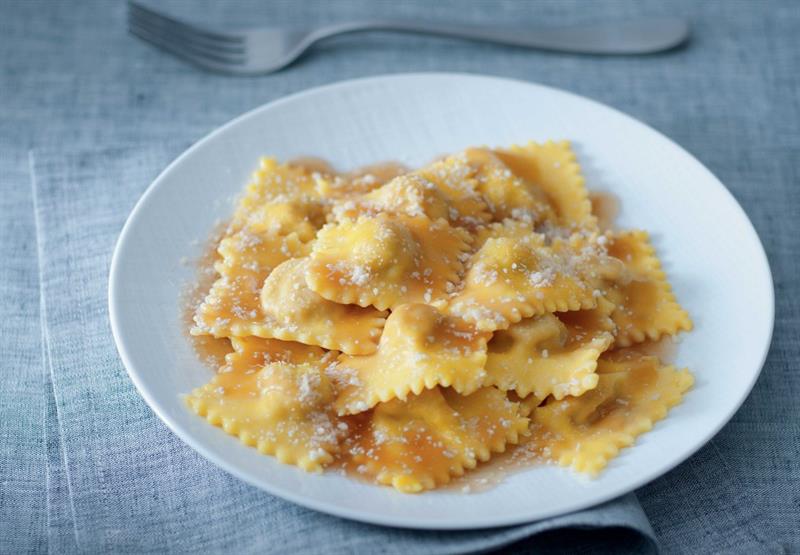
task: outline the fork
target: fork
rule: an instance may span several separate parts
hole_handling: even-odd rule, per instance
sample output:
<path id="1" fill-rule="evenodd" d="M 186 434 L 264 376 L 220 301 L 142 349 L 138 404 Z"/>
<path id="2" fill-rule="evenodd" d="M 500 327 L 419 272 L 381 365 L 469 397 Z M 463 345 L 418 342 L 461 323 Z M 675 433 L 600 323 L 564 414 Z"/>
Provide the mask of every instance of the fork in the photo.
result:
<path id="1" fill-rule="evenodd" d="M 481 27 L 447 23 L 392 20 L 370 20 L 338 23 L 315 28 L 289 30 L 271 27 L 225 32 L 197 26 L 174 18 L 132 1 L 128 0 L 128 28 L 131 33 L 152 44 L 204 69 L 232 75 L 254 75 L 271 73 L 288 66 L 318 41 L 339 34 L 376 30 L 435 35 L 569 53 L 612 55 L 649 54 L 673 48 L 685 42 L 689 35 L 689 24 L 680 18 L 651 18 L 622 22 L 575 25 L 559 27 L 528 26 L 524 28 Z"/>

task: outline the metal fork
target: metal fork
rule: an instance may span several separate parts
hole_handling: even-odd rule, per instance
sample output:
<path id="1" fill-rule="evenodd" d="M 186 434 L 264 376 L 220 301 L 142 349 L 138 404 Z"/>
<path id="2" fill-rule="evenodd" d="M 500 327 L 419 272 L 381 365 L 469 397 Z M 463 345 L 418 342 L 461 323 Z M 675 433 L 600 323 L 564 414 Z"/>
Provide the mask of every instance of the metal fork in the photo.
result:
<path id="1" fill-rule="evenodd" d="M 482 27 L 445 23 L 428 23 L 415 21 L 373 20 L 340 23 L 314 28 L 291 30 L 267 27 L 225 32 L 201 27 L 179 20 L 129 0 L 128 25 L 131 33 L 152 44 L 207 70 L 234 75 L 251 75 L 271 73 L 289 65 L 315 43 L 331 36 L 352 32 L 376 30 L 436 35 L 562 52 L 588 54 L 646 54 L 666 50 L 682 44 L 689 37 L 689 24 L 677 18 L 651 18 L 624 22 L 588 24 L 559 27 L 530 27 L 520 28 Z"/>

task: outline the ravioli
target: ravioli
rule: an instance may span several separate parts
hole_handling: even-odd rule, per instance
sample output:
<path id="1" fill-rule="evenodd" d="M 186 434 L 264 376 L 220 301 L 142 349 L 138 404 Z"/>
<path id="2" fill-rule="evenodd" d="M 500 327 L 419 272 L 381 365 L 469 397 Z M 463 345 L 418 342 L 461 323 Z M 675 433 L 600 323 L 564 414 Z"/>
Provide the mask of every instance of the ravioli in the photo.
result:
<path id="1" fill-rule="evenodd" d="M 531 142 L 524 146 L 515 146 L 507 150 L 499 149 L 495 152 L 498 158 L 519 178 L 533 185 L 546 196 L 555 212 L 557 225 L 574 229 L 584 228 L 596 229 L 598 223 L 593 215 L 588 192 L 575 155 L 568 141 L 553 142 L 548 141 L 542 144 Z"/>
<path id="2" fill-rule="evenodd" d="M 318 202 L 305 202 L 295 199 L 289 200 L 278 200 L 266 203 L 252 209 L 247 218 L 245 226 L 251 235 L 272 237 L 296 234 L 299 240 L 306 243 L 314 239 L 319 228 L 325 223 L 326 217 L 323 205 Z M 222 256 L 234 257 L 241 251 L 234 245 L 221 245 Z"/>
<path id="3" fill-rule="evenodd" d="M 591 475 L 597 475 L 620 450 L 633 444 L 637 436 L 651 429 L 655 422 L 664 418 L 670 408 L 680 403 L 685 393 L 694 383 L 690 372 L 661 364 L 657 358 L 623 350 L 610 353 L 601 358 L 597 370 L 599 377 L 597 386 L 579 397 L 568 397 L 547 403 L 532 412 L 529 438 L 526 447 L 543 458 Z"/>
<path id="4" fill-rule="evenodd" d="M 486 200 L 489 206 L 495 223 L 507 219 L 515 219 L 534 224 L 545 220 L 554 221 L 556 216 L 547 196 L 544 192 L 528 183 L 514 172 L 504 163 L 499 151 L 493 151 L 486 149 L 467 149 L 466 154 L 467 158 L 477 169 L 476 179 L 478 184 L 478 189 Z"/>
<path id="5" fill-rule="evenodd" d="M 325 222 L 325 212 L 314 191 L 312 178 L 303 170 L 286 165 L 280 165 L 272 159 L 263 159 L 261 169 L 257 171 L 243 196 L 239 201 L 234 216 L 217 248 L 219 257 L 215 263 L 215 269 L 219 276 L 195 314 L 192 334 L 220 337 L 253 335 L 253 326 L 263 319 L 258 295 L 265 279 L 275 267 L 287 259 L 307 255 L 318 230 Z"/>
<path id="6" fill-rule="evenodd" d="M 478 183 L 472 176 L 477 172 L 463 159 L 455 157 L 435 162 L 421 170 L 398 176 L 382 186 L 354 199 L 338 204 L 334 209 L 334 215 L 339 220 L 347 218 L 353 219 L 363 214 L 372 215 L 383 212 L 414 217 L 425 216 L 432 220 L 442 219 L 455 226 L 473 229 L 490 221 L 491 217 L 489 206 L 480 193 Z"/>
<path id="7" fill-rule="evenodd" d="M 485 371 L 487 334 L 479 332 L 462 321 L 444 315 L 432 306 L 421 304 L 407 304 L 396 308 L 388 318 L 376 354 L 368 356 L 340 356 L 338 366 L 353 376 L 353 383 L 343 388 L 335 403 L 339 413 L 353 414 L 367 410 L 377 404 L 397 398 L 405 400 L 410 393 L 419 394 L 424 390 L 440 386 L 450 386 L 460 393 L 469 394 L 481 386 L 486 375 Z"/>
<path id="8" fill-rule="evenodd" d="M 334 208 L 341 203 L 346 203 L 380 187 L 394 178 L 407 173 L 405 168 L 401 165 L 396 163 L 386 163 L 375 166 L 366 167 L 354 172 L 331 175 L 326 172 L 315 175 L 316 190 L 323 198 L 331 201 Z"/>
<path id="9" fill-rule="evenodd" d="M 357 219 L 327 225 L 320 230 L 310 256 L 310 261 L 306 274 L 306 281 L 309 287 L 323 297 L 337 303 L 373 306 L 380 310 L 415 302 L 430 302 L 451 290 L 458 279 L 469 247 L 470 236 L 466 231 L 451 226 L 443 219 L 432 221 L 425 217 L 393 216 L 381 213 L 373 217 L 363 216 Z"/>
<path id="10" fill-rule="evenodd" d="M 486 364 L 487 385 L 493 385 L 504 391 L 513 390 L 522 398 L 532 394 L 541 400 L 551 395 L 556 399 L 561 399 L 567 395 L 579 396 L 595 387 L 599 381 L 596 371 L 598 357 L 614 343 L 614 325 L 609 316 L 614 306 L 603 298 L 600 303 L 595 309 L 544 315 L 523 320 L 502 331 L 495 332 L 488 346 L 488 356 Z"/>
<path id="11" fill-rule="evenodd" d="M 496 222 L 478 229 L 475 234 L 475 240 L 473 244 L 473 249 L 477 251 L 490 239 L 501 238 L 511 239 L 515 241 L 523 241 L 528 240 L 537 234 L 533 226 L 530 222 L 510 219 L 506 219 L 501 222 Z"/>
<path id="12" fill-rule="evenodd" d="M 474 324 L 481 330 L 490 331 L 506 328 L 522 319 L 550 312 L 575 310 L 594 307 L 600 294 L 601 277 L 605 272 L 602 262 L 603 253 L 593 249 L 591 245 L 582 245 L 580 241 L 556 241 L 546 246 L 545 236 L 533 234 L 519 239 L 501 237 L 488 239 L 472 258 L 461 291 L 448 302 L 448 311 Z"/>
<path id="13" fill-rule="evenodd" d="M 269 361 L 259 368 L 249 364 L 240 352 L 236 352 L 228 365 L 207 384 L 195 390 L 187 396 L 186 401 L 197 414 L 204 417 L 212 424 L 239 438 L 246 445 L 256 447 L 261 453 L 273 455 L 281 462 L 296 465 L 308 471 L 320 472 L 323 466 L 333 461 L 344 429 L 331 409 L 333 390 L 324 372 L 324 358 L 309 362 Z"/>
<path id="14" fill-rule="evenodd" d="M 349 463 L 359 474 L 373 477 L 378 483 L 390 485 L 402 492 L 414 493 L 448 483 L 452 477 L 462 475 L 465 471 L 490 458 L 492 453 L 504 451 L 508 443 L 516 443 L 528 425 L 528 419 L 522 415 L 519 403 L 509 401 L 503 393 L 493 388 L 482 388 L 466 396 L 437 388 L 428 390 L 405 401 L 395 400 L 377 406 L 363 430 L 349 449 L 351 459 Z"/>
<path id="15" fill-rule="evenodd" d="M 217 337 L 258 335 L 257 329 L 264 318 L 260 301 L 260 293 L 264 281 L 274 268 L 288 258 L 306 256 L 310 247 L 293 232 L 287 235 L 255 235 L 245 228 L 222 240 L 218 250 L 222 258 L 214 265 L 220 276 L 214 283 L 204 301 L 198 308 L 194 317 L 194 326 L 190 332 L 195 335 L 213 335 Z"/>
<path id="16" fill-rule="evenodd" d="M 449 205 L 449 214 L 448 219 L 456 225 L 472 229 L 489 222 L 492 216 L 488 202 L 480 192 L 476 178 L 477 173 L 476 168 L 469 164 L 466 154 L 462 153 L 439 160 L 413 173 L 433 184 L 447 200 Z"/>
<path id="17" fill-rule="evenodd" d="M 260 165 L 253 175 L 238 203 L 228 228 L 228 234 L 231 235 L 246 225 L 253 214 L 267 204 L 276 202 L 299 201 L 301 205 L 312 204 L 318 201 L 320 197 L 314 173 L 303 167 L 289 164 L 280 164 L 273 158 L 264 157 L 260 161 Z"/>
<path id="18" fill-rule="evenodd" d="M 450 218 L 450 207 L 447 196 L 431 182 L 420 176 L 412 174 L 399 176 L 382 186 L 356 199 L 339 204 L 333 208 L 334 215 L 338 220 L 347 219 L 354 219 L 361 215 L 374 215 L 380 213 L 388 213 L 416 217 L 423 216 L 433 220 Z"/>
<path id="19" fill-rule="evenodd" d="M 627 270 L 625 279 L 616 279 L 608 289 L 607 296 L 617 307 L 612 316 L 618 328 L 617 342 L 618 346 L 628 346 L 648 340 L 657 340 L 666 335 L 674 335 L 681 331 L 691 331 L 692 323 L 688 314 L 677 302 L 653 248 L 649 243 L 648 234 L 643 231 L 629 231 L 613 234 L 608 249 L 610 255 L 623 261 Z"/>
<path id="20" fill-rule="evenodd" d="M 269 362 L 310 363 L 323 360 L 332 362 L 334 354 L 319 347 L 307 345 L 302 343 L 250 336 L 245 337 L 231 337 L 230 341 L 234 351 L 225 356 L 225 364 L 219 369 L 220 373 L 232 372 L 245 373 L 262 367 Z"/>
<path id="21" fill-rule="evenodd" d="M 308 288 L 305 281 L 305 275 L 308 258 L 296 258 L 282 262 L 266 279 L 260 293 L 261 307 L 264 318 L 261 324 L 251 326 L 253 332 L 260 336 L 301 342 L 351 354 L 368 354 L 375 351 L 387 314 L 370 307 L 362 307 L 355 305 L 338 304 L 323 298 Z"/>

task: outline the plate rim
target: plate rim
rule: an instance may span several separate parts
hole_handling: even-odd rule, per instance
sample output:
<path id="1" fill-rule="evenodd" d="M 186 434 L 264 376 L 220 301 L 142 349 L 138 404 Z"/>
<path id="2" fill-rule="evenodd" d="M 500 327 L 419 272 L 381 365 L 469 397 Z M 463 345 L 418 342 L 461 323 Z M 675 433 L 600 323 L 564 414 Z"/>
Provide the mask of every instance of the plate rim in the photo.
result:
<path id="1" fill-rule="evenodd" d="M 681 145 L 650 125 L 611 106 L 588 97 L 560 88 L 520 79 L 476 73 L 431 71 L 425 72 L 391 73 L 344 80 L 300 90 L 255 107 L 217 127 L 192 144 L 166 166 L 143 192 L 128 215 L 115 243 L 108 274 L 108 301 L 109 319 L 115 346 L 128 376 L 148 406 L 165 425 L 182 441 L 214 465 L 241 480 L 261 490 L 301 506 L 335 516 L 366 523 L 407 529 L 430 530 L 465 530 L 526 524 L 593 507 L 631 492 L 662 476 L 684 462 L 712 440 L 723 427 L 729 422 L 749 396 L 763 369 L 771 347 L 775 323 L 775 295 L 773 274 L 764 246 L 752 222 L 738 201 L 720 179 L 701 161 Z M 757 266 L 766 272 L 768 283 L 766 290 L 769 301 L 767 306 L 769 329 L 759 357 L 758 367 L 731 410 L 692 448 L 653 475 L 646 474 L 606 493 L 586 501 L 578 500 L 569 507 L 535 518 L 520 515 L 509 517 L 488 517 L 479 524 L 467 523 L 426 523 L 406 517 L 384 516 L 378 513 L 361 512 L 297 494 L 290 490 L 254 480 L 236 467 L 217 457 L 216 453 L 202 445 L 169 414 L 169 410 L 159 404 L 146 382 L 136 370 L 121 334 L 120 309 L 116 303 L 120 252 L 148 198 L 183 160 L 227 130 L 265 110 L 271 110 L 309 95 L 361 86 L 375 81 L 431 78 L 464 78 L 494 81 L 533 87 L 573 97 L 645 128 L 670 144 L 694 161 L 706 176 L 721 189 L 746 223 L 744 227 L 759 248 L 760 262 Z"/>

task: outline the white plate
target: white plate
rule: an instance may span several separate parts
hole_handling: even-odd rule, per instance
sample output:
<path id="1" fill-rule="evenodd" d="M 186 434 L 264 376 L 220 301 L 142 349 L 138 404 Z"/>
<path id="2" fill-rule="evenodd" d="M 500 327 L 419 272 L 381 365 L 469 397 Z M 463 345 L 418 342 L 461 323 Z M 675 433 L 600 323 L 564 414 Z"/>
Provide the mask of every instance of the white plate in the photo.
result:
<path id="1" fill-rule="evenodd" d="M 754 385 L 767 353 L 773 325 L 774 300 L 771 276 L 765 253 L 746 215 L 721 183 L 691 155 L 659 133 L 618 111 L 563 91 L 527 83 L 480 76 L 449 74 L 410 74 L 349 81 L 296 94 L 247 113 L 209 135 L 180 156 L 152 184 L 132 212 L 119 238 L 110 273 L 109 308 L 116 345 L 133 382 L 149 405 L 176 434 L 205 457 L 232 474 L 271 493 L 317 510 L 371 523 L 420 528 L 458 529 L 507 525 L 550 517 L 594 505 L 635 489 L 671 469 L 700 448 L 730 419 Z M 335 475 L 312 475 L 259 454 L 188 411 L 179 396 L 208 381 L 212 372 L 198 362 L 180 324 L 179 297 L 183 286 L 194 278 L 193 269 L 180 263 L 181 259 L 199 255 L 197 241 L 206 240 L 216 220 L 231 215 L 231 198 L 240 192 L 261 155 L 273 155 L 285 160 L 304 155 L 322 156 L 342 170 L 389 159 L 416 165 L 471 145 L 501 145 L 550 139 L 570 139 L 578 153 L 590 189 L 612 191 L 621 201 L 620 226 L 649 229 L 679 299 L 693 317 L 696 327 L 679 345 L 676 363 L 693 369 L 697 383 L 682 405 L 613 461 L 600 477 L 591 481 L 556 467 L 539 467 L 513 474 L 492 490 L 467 495 L 453 489 L 409 496 Z"/>

